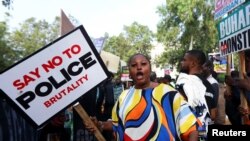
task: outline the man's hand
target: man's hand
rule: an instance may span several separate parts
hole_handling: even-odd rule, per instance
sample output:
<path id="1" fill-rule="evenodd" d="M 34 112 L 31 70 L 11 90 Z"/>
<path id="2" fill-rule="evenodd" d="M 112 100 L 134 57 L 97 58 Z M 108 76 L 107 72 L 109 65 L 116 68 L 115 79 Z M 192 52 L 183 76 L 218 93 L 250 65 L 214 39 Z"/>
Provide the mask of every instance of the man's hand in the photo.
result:
<path id="1" fill-rule="evenodd" d="M 244 79 L 240 79 L 238 82 L 238 86 L 243 89 L 249 91 L 250 91 L 250 78 L 246 76 L 248 75 L 244 74 Z"/>
<path id="2" fill-rule="evenodd" d="M 98 127 L 100 126 L 98 124 L 99 122 L 96 117 L 90 117 L 90 118 L 94 124 L 95 125 L 93 125 L 90 123 L 84 122 L 85 127 L 90 133 L 94 133 L 96 130 L 96 128 L 94 126 L 95 126 L 99 129 Z"/>

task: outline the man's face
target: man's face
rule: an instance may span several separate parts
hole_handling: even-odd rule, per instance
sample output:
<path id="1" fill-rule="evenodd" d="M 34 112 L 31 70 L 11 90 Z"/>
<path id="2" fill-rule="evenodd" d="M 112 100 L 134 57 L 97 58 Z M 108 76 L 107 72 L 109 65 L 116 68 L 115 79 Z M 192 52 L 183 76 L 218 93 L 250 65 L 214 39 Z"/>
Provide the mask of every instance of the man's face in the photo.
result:
<path id="1" fill-rule="evenodd" d="M 181 67 L 180 72 L 183 72 L 188 74 L 190 69 L 190 66 L 192 63 L 193 62 L 191 56 L 187 53 L 186 53 L 183 58 L 181 62 Z"/>

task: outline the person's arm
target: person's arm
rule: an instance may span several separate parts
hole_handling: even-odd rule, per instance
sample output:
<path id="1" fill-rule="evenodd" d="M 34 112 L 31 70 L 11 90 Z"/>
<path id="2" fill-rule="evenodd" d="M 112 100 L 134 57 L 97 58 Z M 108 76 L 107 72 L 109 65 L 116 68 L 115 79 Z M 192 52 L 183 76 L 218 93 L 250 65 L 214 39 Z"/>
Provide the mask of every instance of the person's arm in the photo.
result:
<path id="1" fill-rule="evenodd" d="M 174 114 L 175 115 L 177 114 L 178 115 L 176 120 L 178 120 L 181 122 L 177 122 L 176 127 L 180 131 L 180 136 L 181 140 L 186 141 L 197 141 L 198 139 L 198 133 L 197 124 L 199 124 L 200 123 L 197 118 L 192 111 L 190 106 L 184 98 L 180 93 L 178 93 L 174 96 L 176 97 L 175 99 L 179 102 L 175 102 L 175 105 L 172 105 L 175 107 Z M 188 122 L 184 122 L 183 119 L 184 121 L 183 117 L 188 117 L 189 121 Z"/>
<path id="2" fill-rule="evenodd" d="M 98 123 L 98 127 L 100 130 L 101 131 L 105 130 L 106 131 L 112 131 L 112 121 L 110 120 L 106 121 L 99 121 Z"/>
<path id="3" fill-rule="evenodd" d="M 214 121 L 216 118 L 217 108 L 213 108 L 211 109 L 210 110 L 210 116 L 212 121 Z"/>
<path id="4" fill-rule="evenodd" d="M 91 133 L 94 133 L 96 130 L 97 129 L 93 126 L 95 126 L 102 132 L 103 130 L 107 130 L 112 131 L 112 122 L 111 120 L 105 121 L 99 121 L 95 118 L 97 117 L 90 117 L 92 121 L 94 124 L 95 125 L 90 124 L 85 122 L 84 124 L 86 129 Z"/>
<path id="5" fill-rule="evenodd" d="M 250 119 L 250 114 L 248 113 L 250 113 L 249 109 L 245 109 L 244 107 L 239 106 L 239 111 L 242 117 L 248 117 L 246 118 Z M 249 120 L 244 124 L 249 125 L 250 125 L 250 120 Z"/>
<path id="6" fill-rule="evenodd" d="M 214 83 L 213 85 L 212 83 L 212 86 L 214 90 L 215 94 L 214 92 L 214 100 L 215 108 L 210 109 L 210 115 L 212 120 L 214 121 L 216 117 L 217 111 L 219 109 L 217 109 L 219 94 L 219 87 L 218 83 Z"/>
<path id="7" fill-rule="evenodd" d="M 215 100 L 215 104 L 217 105 L 218 104 L 219 94 L 219 84 L 218 83 L 214 83 L 212 84 L 211 84 L 215 92 L 214 94 Z"/>
<path id="8" fill-rule="evenodd" d="M 245 79 L 241 79 L 237 81 L 239 82 L 237 83 L 239 87 L 248 91 L 250 91 L 250 77 L 249 79 L 246 75 L 244 78 Z"/>
<path id="9" fill-rule="evenodd" d="M 238 87 L 242 89 L 244 89 L 248 91 L 250 91 L 250 78 L 246 76 L 246 73 L 244 76 L 244 79 L 234 79 L 230 76 L 226 76 L 225 79 L 225 83 L 230 86 L 234 86 Z"/>
<path id="10" fill-rule="evenodd" d="M 231 76 L 227 75 L 225 77 L 225 83 L 230 86 L 234 86 L 236 84 L 235 81 Z"/>
<path id="11" fill-rule="evenodd" d="M 232 93 L 227 90 L 225 90 L 224 93 L 224 99 L 228 101 L 232 99 Z"/>

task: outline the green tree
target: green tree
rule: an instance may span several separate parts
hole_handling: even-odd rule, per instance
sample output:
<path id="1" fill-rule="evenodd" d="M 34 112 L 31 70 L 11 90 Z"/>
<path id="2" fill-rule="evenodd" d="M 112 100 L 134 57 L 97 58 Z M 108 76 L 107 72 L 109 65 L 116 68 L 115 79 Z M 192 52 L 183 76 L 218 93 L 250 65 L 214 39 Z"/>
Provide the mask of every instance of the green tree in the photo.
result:
<path id="1" fill-rule="evenodd" d="M 152 43 L 154 36 L 153 32 L 146 26 L 140 24 L 136 22 L 135 22 L 128 26 L 124 26 L 124 31 L 117 36 L 113 36 L 107 39 L 106 44 L 105 42 L 104 50 L 112 53 L 120 57 L 122 60 L 127 61 L 130 56 L 135 53 L 141 53 L 149 55 L 150 51 L 152 48 Z"/>
<path id="2" fill-rule="evenodd" d="M 17 60 L 21 59 L 33 53 L 39 49 L 39 48 L 43 47 L 54 40 L 59 37 L 59 17 L 56 17 L 54 23 L 50 24 L 44 20 L 35 21 L 37 20 L 35 18 L 31 18 L 27 19 L 24 23 L 20 24 L 20 29 L 17 29 L 12 32 L 10 36 L 10 40 L 12 48 L 17 52 L 18 52 Z"/>
<path id="3" fill-rule="evenodd" d="M 10 8 L 10 7 L 13 2 L 13 0 L 2 0 L 2 5 L 6 7 Z"/>
<path id="4" fill-rule="evenodd" d="M 122 33 L 117 36 L 113 36 L 108 38 L 105 44 L 104 49 L 106 51 L 118 56 L 123 60 L 127 60 L 129 54 L 132 54 L 128 52 L 131 52 L 131 47 L 130 45 L 123 34 Z"/>
<path id="5" fill-rule="evenodd" d="M 15 56 L 17 55 L 15 51 L 13 50 L 9 44 L 8 38 L 9 34 L 7 24 L 6 22 L 0 22 L 0 51 L 1 49 L 0 58 L 0 70 L 1 72 L 9 66 L 15 61 Z"/>
<path id="6" fill-rule="evenodd" d="M 158 7 L 157 11 L 160 15 L 161 19 L 157 26 L 157 40 L 163 43 L 166 47 L 165 52 L 162 56 L 158 58 L 158 63 L 164 63 L 167 59 L 171 64 L 176 63 L 175 61 L 180 59 L 183 55 L 183 53 L 191 48 L 196 49 L 201 49 L 207 54 L 217 48 L 217 32 L 214 19 L 212 12 L 214 8 L 213 0 L 166 0 L 166 5 L 161 5 L 163 6 Z"/>
<path id="7" fill-rule="evenodd" d="M 125 36 L 129 43 L 130 43 L 131 47 L 135 49 L 135 52 L 137 52 L 149 55 L 150 52 L 152 48 L 152 44 L 151 43 L 153 40 L 154 35 L 152 31 L 146 26 L 140 25 L 139 23 L 135 22 L 131 24 L 133 25 L 123 27 L 125 31 Z"/>

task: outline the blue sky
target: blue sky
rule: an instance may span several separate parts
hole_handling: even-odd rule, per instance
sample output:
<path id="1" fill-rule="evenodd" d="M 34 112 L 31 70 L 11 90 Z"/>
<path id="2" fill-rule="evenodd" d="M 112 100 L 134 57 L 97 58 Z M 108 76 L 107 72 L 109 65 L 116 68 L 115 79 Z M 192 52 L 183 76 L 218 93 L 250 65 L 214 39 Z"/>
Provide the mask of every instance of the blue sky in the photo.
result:
<path id="1" fill-rule="evenodd" d="M 123 31 L 123 25 L 129 25 L 135 21 L 136 21 L 140 24 L 148 26 L 153 32 L 156 32 L 156 26 L 160 18 L 156 11 L 156 7 L 165 4 L 166 0 L 14 0 L 12 7 L 13 7 L 13 10 L 8 10 L 2 6 L 0 8 L 0 21 L 4 20 L 3 12 L 8 11 L 12 16 L 9 22 L 11 28 L 18 28 L 20 23 L 29 18 L 34 17 L 38 20 L 44 19 L 51 23 L 56 16 L 60 16 L 60 10 L 62 9 L 66 15 L 71 15 L 77 19 L 85 28 L 89 35 L 93 37 L 99 37 L 103 36 L 106 31 L 110 35 L 117 35 Z"/>

